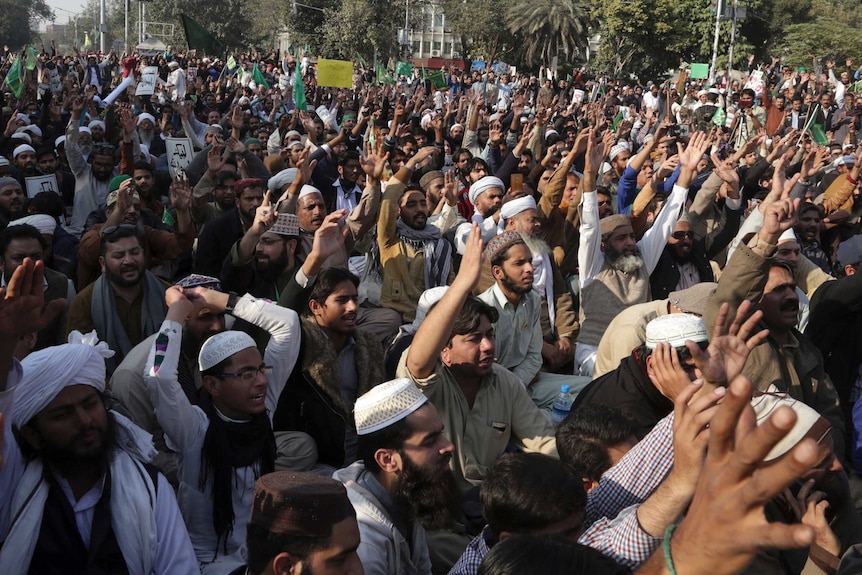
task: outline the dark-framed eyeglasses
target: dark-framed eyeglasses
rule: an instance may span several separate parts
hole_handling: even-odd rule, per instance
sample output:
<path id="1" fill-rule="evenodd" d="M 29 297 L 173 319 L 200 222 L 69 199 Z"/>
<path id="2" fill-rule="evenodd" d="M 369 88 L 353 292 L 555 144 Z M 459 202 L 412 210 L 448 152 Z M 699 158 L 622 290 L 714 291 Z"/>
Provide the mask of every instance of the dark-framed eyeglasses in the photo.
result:
<path id="1" fill-rule="evenodd" d="M 257 376 L 259 374 L 266 376 L 272 373 L 274 367 L 263 364 L 257 368 L 251 368 L 242 372 L 236 373 L 225 373 L 219 374 L 219 377 L 240 378 L 245 382 L 252 382 Z"/>

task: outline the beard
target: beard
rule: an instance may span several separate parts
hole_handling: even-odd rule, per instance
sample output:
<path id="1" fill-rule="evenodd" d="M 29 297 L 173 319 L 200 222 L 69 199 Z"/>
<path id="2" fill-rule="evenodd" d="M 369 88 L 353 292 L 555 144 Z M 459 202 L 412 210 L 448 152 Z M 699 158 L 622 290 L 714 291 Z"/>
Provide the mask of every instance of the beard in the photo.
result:
<path id="1" fill-rule="evenodd" d="M 622 252 L 616 250 L 608 244 L 604 256 L 610 268 L 628 274 L 634 273 L 644 266 L 644 261 L 640 254 L 639 249 L 636 249 L 636 253 L 631 255 L 627 255 Z"/>
<path id="2" fill-rule="evenodd" d="M 121 266 L 118 272 L 115 272 L 106 266 L 105 273 L 111 284 L 121 287 L 132 287 L 140 284 L 144 277 L 144 267 L 133 264 L 126 266 Z M 132 270 L 130 269 L 138 269 L 138 276 L 134 279 L 126 279 L 123 275 L 124 272 Z"/>
<path id="3" fill-rule="evenodd" d="M 522 233 L 521 236 L 526 246 L 530 251 L 533 256 L 540 255 L 545 255 L 551 253 L 551 248 L 547 242 L 536 236 Z"/>
<path id="4" fill-rule="evenodd" d="M 43 463 L 55 469 L 63 476 L 72 475 L 81 471 L 82 467 L 93 466 L 103 470 L 107 468 L 116 444 L 116 423 L 112 413 L 107 413 L 107 423 L 105 429 L 100 429 L 93 427 L 81 431 L 78 436 L 71 439 L 69 443 L 74 442 L 80 437 L 92 431 L 98 432 L 100 437 L 99 446 L 94 452 L 84 454 L 78 453 L 68 446 L 61 446 L 44 440 L 37 428 L 36 430 L 42 440 L 42 445 L 37 451 L 37 456 L 41 458 Z"/>
<path id="5" fill-rule="evenodd" d="M 532 280 L 529 286 L 519 285 L 515 283 L 507 273 L 503 270 L 503 278 L 499 279 L 505 289 L 515 294 L 522 295 L 529 293 L 532 289 Z"/>
<path id="6" fill-rule="evenodd" d="M 460 502 L 460 496 L 453 472 L 449 469 L 439 478 L 435 470 L 414 464 L 404 451 L 400 452 L 404 467 L 394 486 L 393 497 L 400 506 L 407 509 L 410 518 L 419 522 L 428 531 L 440 530 L 451 525 L 457 513 Z"/>
<path id="7" fill-rule="evenodd" d="M 284 242 L 285 245 L 280 255 L 276 259 L 256 260 L 256 268 L 262 279 L 268 282 L 274 281 L 288 266 L 288 257 L 286 247 L 286 242 Z"/>

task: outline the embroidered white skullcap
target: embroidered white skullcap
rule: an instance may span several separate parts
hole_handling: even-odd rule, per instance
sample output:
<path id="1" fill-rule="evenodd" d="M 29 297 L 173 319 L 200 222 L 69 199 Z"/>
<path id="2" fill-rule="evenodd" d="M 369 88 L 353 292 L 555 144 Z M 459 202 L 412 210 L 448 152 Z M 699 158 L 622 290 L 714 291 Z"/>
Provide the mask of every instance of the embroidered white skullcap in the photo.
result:
<path id="1" fill-rule="evenodd" d="M 793 228 L 789 228 L 782 233 L 779 238 L 777 243 L 779 244 L 790 241 L 797 242 L 797 237 Z"/>
<path id="2" fill-rule="evenodd" d="M 708 342 L 708 335 L 703 320 L 698 316 L 690 314 L 670 314 L 651 320 L 646 327 L 646 348 L 654 351 L 659 343 L 667 343 L 674 347 L 684 347 L 686 339 L 697 343 Z"/>
<path id="3" fill-rule="evenodd" d="M 73 385 L 88 385 L 100 391 L 105 391 L 106 370 L 105 359 L 114 355 L 105 342 L 99 342 L 95 330 L 84 336 L 76 330 L 69 334 L 70 343 L 46 348 L 28 355 L 21 363 L 24 376 L 15 391 L 15 400 L 11 415 L 13 425 L 19 428 L 27 423 L 55 399 L 62 390 Z"/>
<path id="4" fill-rule="evenodd" d="M 385 428 L 403 419 L 418 409 L 428 401 L 426 397 L 407 377 L 388 381 L 376 386 L 356 400 L 354 411 L 357 435 L 367 435 Z"/>
<path id="5" fill-rule="evenodd" d="M 29 133 L 21 131 L 13 133 L 10 137 L 10 140 L 18 140 L 23 141 L 31 145 L 32 139 Z"/>
<path id="6" fill-rule="evenodd" d="M 32 123 L 31 122 L 28 116 L 24 114 L 20 113 L 18 113 L 16 117 L 16 120 L 25 122 L 24 123 L 24 125 L 29 125 Z"/>
<path id="7" fill-rule="evenodd" d="M 100 127 L 103 131 L 107 128 L 104 122 L 100 120 L 94 120 L 90 122 L 89 122 L 88 126 L 91 130 L 96 127 Z"/>
<path id="8" fill-rule="evenodd" d="M 203 344 L 199 354 L 199 368 L 202 373 L 235 354 L 245 349 L 255 347 L 255 342 L 247 333 L 233 330 L 228 330 L 212 336 Z"/>
<path id="9" fill-rule="evenodd" d="M 269 179 L 267 185 L 268 189 L 274 192 L 280 192 L 284 187 L 293 183 L 296 177 L 297 172 L 297 168 L 287 168 L 277 173 Z"/>
<path id="10" fill-rule="evenodd" d="M 205 132 L 213 132 L 222 133 L 223 129 L 221 125 L 217 124 L 211 124 L 206 127 Z"/>
<path id="11" fill-rule="evenodd" d="M 266 231 L 279 235 L 297 237 L 299 236 L 299 219 L 297 215 L 288 213 L 280 213 L 276 221 L 271 228 Z"/>
<path id="12" fill-rule="evenodd" d="M 750 403 L 755 411 L 757 424 L 762 425 L 779 407 L 786 406 L 792 408 L 797 416 L 797 421 L 786 436 L 781 439 L 770 451 L 763 461 L 768 462 L 776 459 L 789 451 L 807 436 L 813 437 L 819 443 L 831 429 L 831 424 L 816 411 L 804 403 L 793 398 L 785 393 L 779 392 L 774 385 L 770 385 L 767 391 L 761 395 L 756 392 Z"/>
<path id="13" fill-rule="evenodd" d="M 410 325 L 414 334 L 426 317 L 432 306 L 439 302 L 448 290 L 449 286 L 444 285 L 425 290 L 419 298 L 414 321 Z"/>
<path id="14" fill-rule="evenodd" d="M 79 128 L 79 132 L 82 133 L 86 133 L 92 135 L 92 133 L 91 129 L 87 126 L 82 126 L 80 127 Z"/>
<path id="15" fill-rule="evenodd" d="M 46 214 L 34 214 L 11 221 L 8 225 L 8 227 L 19 225 L 30 225 L 34 227 L 42 234 L 46 234 L 53 235 L 57 225 L 57 222 L 50 216 Z"/>
<path id="16" fill-rule="evenodd" d="M 307 184 L 304 184 L 300 190 L 298 197 L 300 199 L 306 196 L 314 193 L 322 195 L 321 191 L 315 187 Z"/>
<path id="17" fill-rule="evenodd" d="M 35 149 L 28 144 L 22 144 L 15 148 L 13 152 L 13 159 L 16 158 L 20 154 L 26 152 L 30 152 L 35 153 Z"/>
<path id="18" fill-rule="evenodd" d="M 628 150 L 627 146 L 620 144 L 615 144 L 611 149 L 609 155 L 609 159 L 612 161 L 621 153 Z"/>
<path id="19" fill-rule="evenodd" d="M 64 135 L 60 135 L 62 136 L 57 137 L 54 142 L 55 144 L 55 149 L 59 148 L 61 144 L 65 143 L 66 138 Z"/>
<path id="20" fill-rule="evenodd" d="M 463 125 L 459 123 L 454 123 L 450 128 L 450 132 L 456 128 L 456 127 L 459 128 L 463 129 L 464 127 Z"/>
<path id="21" fill-rule="evenodd" d="M 494 176 L 484 176 L 471 185 L 469 191 L 469 200 L 474 206 L 478 197 L 489 189 L 494 188 L 498 188 L 503 192 L 505 192 L 505 186 L 501 180 Z"/>
<path id="22" fill-rule="evenodd" d="M 145 113 L 142 113 L 137 117 L 136 124 L 138 127 L 144 120 L 148 120 L 154 124 L 156 123 L 155 118 L 154 116 L 148 113 L 144 112 Z"/>

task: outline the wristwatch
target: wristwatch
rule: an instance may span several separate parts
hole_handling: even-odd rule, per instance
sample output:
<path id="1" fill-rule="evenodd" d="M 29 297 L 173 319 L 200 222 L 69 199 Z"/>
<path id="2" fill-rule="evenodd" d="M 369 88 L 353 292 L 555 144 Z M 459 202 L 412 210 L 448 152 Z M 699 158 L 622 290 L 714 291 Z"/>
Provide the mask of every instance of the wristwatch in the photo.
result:
<path id="1" fill-rule="evenodd" d="M 229 292 L 229 295 L 227 303 L 225 307 L 225 313 L 233 315 L 234 310 L 237 303 L 240 297 L 237 293 L 233 292 Z"/>

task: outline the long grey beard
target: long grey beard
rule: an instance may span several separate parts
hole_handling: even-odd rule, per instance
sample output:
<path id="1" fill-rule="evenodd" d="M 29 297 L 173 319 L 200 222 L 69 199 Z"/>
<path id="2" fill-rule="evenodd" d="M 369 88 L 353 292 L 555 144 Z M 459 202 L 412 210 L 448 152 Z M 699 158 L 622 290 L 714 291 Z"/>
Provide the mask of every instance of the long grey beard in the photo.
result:
<path id="1" fill-rule="evenodd" d="M 611 268 L 627 274 L 631 274 L 641 269 L 644 265 L 644 261 L 642 257 L 638 255 L 624 255 L 614 260 L 609 260 L 608 263 Z"/>
<path id="2" fill-rule="evenodd" d="M 533 255 L 542 255 L 549 254 L 551 251 L 549 244 L 540 238 L 530 235 L 522 234 L 522 239 L 527 247 Z"/>

